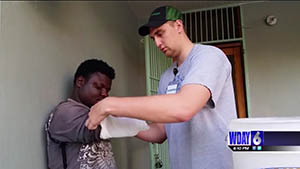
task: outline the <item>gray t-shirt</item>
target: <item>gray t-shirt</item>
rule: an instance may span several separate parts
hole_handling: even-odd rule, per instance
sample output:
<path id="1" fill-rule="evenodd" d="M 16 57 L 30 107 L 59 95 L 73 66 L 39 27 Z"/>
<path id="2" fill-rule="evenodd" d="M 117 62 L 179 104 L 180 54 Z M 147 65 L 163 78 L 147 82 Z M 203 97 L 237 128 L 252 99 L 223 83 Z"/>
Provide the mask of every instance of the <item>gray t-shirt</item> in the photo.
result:
<path id="1" fill-rule="evenodd" d="M 85 126 L 85 122 L 88 117 L 89 108 L 86 106 L 71 99 L 69 99 L 61 103 L 51 112 L 49 119 L 46 125 L 47 137 L 47 145 L 48 161 L 48 165 L 50 169 L 63 169 L 63 158 L 61 148 L 59 142 L 66 142 L 66 160 L 68 169 L 117 169 L 113 154 L 111 144 L 109 140 L 104 140 L 100 139 L 100 134 L 101 128 L 99 127 L 95 130 L 88 130 Z"/>
<path id="2" fill-rule="evenodd" d="M 159 94 L 167 94 L 168 85 L 177 84 L 177 93 L 182 86 L 190 84 L 197 84 L 207 87 L 211 93 L 211 97 L 204 108 L 201 111 L 194 115 L 192 119 L 186 122 L 176 123 L 169 123 L 165 124 L 169 147 L 169 154 L 171 169 L 232 169 L 232 154 L 227 145 L 225 138 L 228 132 L 229 122 L 236 117 L 236 108 L 231 73 L 231 65 L 225 54 L 219 49 L 212 46 L 197 44 L 192 49 L 185 61 L 178 67 L 178 72 L 174 78 L 173 68 L 174 69 L 178 63 L 174 63 L 162 74 L 160 81 L 158 91 Z"/>

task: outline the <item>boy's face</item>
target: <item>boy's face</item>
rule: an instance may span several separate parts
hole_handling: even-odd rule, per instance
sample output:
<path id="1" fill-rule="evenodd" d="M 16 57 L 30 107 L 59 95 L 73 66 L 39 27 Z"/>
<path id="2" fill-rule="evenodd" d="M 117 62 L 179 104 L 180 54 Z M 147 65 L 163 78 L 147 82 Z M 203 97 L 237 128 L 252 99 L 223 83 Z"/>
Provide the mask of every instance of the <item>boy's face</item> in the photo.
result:
<path id="1" fill-rule="evenodd" d="M 82 103 L 87 106 L 90 107 L 97 103 L 99 101 L 100 101 L 109 95 L 109 92 L 111 88 L 112 80 L 107 76 L 99 72 L 89 75 L 91 76 L 87 79 L 85 79 L 82 77 L 80 78 L 83 78 L 82 86 L 81 84 L 78 91 L 78 95 L 81 102 Z"/>

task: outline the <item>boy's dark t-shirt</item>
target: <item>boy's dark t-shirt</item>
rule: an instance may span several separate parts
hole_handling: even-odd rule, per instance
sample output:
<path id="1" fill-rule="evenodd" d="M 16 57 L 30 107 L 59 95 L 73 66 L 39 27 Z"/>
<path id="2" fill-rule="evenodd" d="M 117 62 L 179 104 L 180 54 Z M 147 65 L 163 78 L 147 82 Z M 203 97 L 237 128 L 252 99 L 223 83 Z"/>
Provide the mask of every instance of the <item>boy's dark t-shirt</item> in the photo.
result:
<path id="1" fill-rule="evenodd" d="M 66 143 L 65 149 L 66 153 L 66 160 L 68 169 L 117 169 L 115 161 L 112 150 L 111 144 L 109 140 L 100 139 L 100 134 L 101 128 L 99 127 L 95 130 L 88 130 L 85 126 L 85 122 L 88 117 L 89 107 L 86 106 L 71 99 L 67 99 L 69 100 L 63 102 L 56 106 L 54 110 L 51 113 L 48 121 L 46 126 L 47 134 L 47 145 L 48 161 L 48 165 L 50 169 L 63 169 L 63 158 L 61 148 L 57 141 Z"/>

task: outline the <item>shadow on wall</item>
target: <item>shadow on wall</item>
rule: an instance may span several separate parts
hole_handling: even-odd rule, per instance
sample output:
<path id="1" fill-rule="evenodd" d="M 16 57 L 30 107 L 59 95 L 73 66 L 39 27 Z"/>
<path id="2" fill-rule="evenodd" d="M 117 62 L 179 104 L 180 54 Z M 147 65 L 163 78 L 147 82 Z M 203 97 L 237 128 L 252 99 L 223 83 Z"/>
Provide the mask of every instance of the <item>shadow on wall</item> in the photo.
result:
<path id="1" fill-rule="evenodd" d="M 37 11 L 39 15 L 45 18 L 45 20 L 49 21 L 51 24 L 56 25 L 63 25 L 64 21 L 61 17 L 64 11 L 63 10 L 62 2 L 55 1 L 47 2 L 43 1 L 45 2 L 27 2 L 29 5 L 30 6 Z"/>
<path id="2" fill-rule="evenodd" d="M 47 150 L 47 146 L 46 142 L 47 140 L 47 136 L 46 134 L 44 125 L 43 125 L 41 130 L 41 134 L 39 134 L 43 137 L 41 138 L 42 142 L 43 149 L 44 151 L 43 150 L 44 154 L 44 162 L 45 162 L 44 164 L 46 165 L 45 168 L 49 169 L 48 166 Z M 45 121 L 44 119 L 44 124 L 45 124 L 48 119 L 46 119 Z"/>
<path id="3" fill-rule="evenodd" d="M 66 99 L 71 96 L 73 87 L 73 80 L 75 72 L 74 70 L 74 74 L 68 75 L 67 75 L 63 78 L 65 79 L 64 83 L 61 84 L 61 85 L 63 84 L 63 89 L 62 94 L 63 92 L 64 99 Z"/>
<path id="4" fill-rule="evenodd" d="M 44 153 L 44 158 L 45 169 L 49 169 L 48 166 L 47 148 L 47 135 L 45 131 L 45 125 L 48 121 L 49 116 L 51 112 L 57 104 L 63 100 L 59 100 L 58 99 L 57 103 L 54 104 L 48 107 L 51 107 L 43 114 L 47 114 L 46 115 L 43 121 L 41 128 L 41 133 L 40 133 L 42 144 L 42 149 Z M 65 100 L 71 95 L 73 87 L 73 76 L 67 75 L 63 78 L 66 79 L 61 84 L 57 84 L 63 86 L 62 88 L 62 92 L 61 92 L 64 97 L 63 98 L 64 101 Z"/>

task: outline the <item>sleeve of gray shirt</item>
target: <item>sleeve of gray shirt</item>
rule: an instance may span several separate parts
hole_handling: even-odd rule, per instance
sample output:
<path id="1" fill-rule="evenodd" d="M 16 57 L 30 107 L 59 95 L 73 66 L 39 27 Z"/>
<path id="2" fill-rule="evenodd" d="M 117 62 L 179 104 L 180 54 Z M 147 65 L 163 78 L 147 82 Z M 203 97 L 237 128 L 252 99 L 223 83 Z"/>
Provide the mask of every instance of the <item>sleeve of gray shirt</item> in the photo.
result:
<path id="1" fill-rule="evenodd" d="M 72 142 L 83 143 L 85 144 L 100 140 L 100 136 L 101 126 L 99 125 L 96 130 L 88 130 L 88 129 L 85 125 L 85 123 L 88 117 L 89 110 L 88 108 L 76 103 L 66 101 L 58 105 L 54 110 L 54 116 L 51 123 L 49 127 L 49 134 L 50 132 L 52 138 L 58 141 L 63 142 Z"/>
<path id="2" fill-rule="evenodd" d="M 231 72 L 231 66 L 229 61 L 224 53 L 219 49 L 215 47 L 211 46 L 201 45 L 204 46 L 197 51 L 198 55 L 194 55 L 190 59 L 190 68 L 181 86 L 188 84 L 200 84 L 208 88 L 211 93 L 211 97 L 209 101 L 210 105 L 213 107 L 218 100 L 220 96 L 226 82 L 230 76 Z"/>

